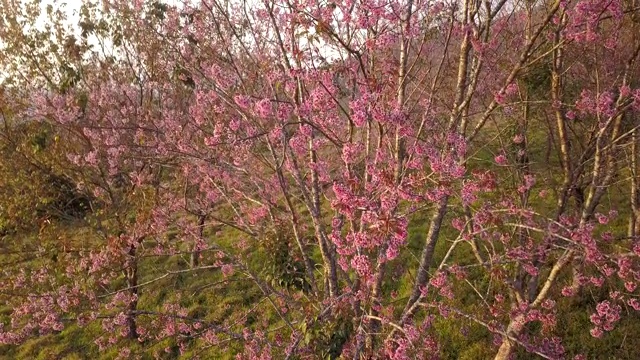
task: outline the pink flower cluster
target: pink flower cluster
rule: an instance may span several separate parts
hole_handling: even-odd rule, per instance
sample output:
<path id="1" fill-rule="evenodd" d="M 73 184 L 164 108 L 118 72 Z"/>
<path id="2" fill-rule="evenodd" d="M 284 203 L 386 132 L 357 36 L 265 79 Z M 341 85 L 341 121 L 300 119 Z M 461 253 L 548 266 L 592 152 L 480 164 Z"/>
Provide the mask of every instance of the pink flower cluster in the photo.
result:
<path id="1" fill-rule="evenodd" d="M 590 320 L 595 326 L 591 331 L 591 335 L 595 337 L 602 337 L 603 331 L 609 331 L 613 330 L 615 323 L 620 320 L 621 307 L 618 305 L 612 305 L 607 299 L 597 304 L 596 308 L 596 312 L 590 316 Z"/>

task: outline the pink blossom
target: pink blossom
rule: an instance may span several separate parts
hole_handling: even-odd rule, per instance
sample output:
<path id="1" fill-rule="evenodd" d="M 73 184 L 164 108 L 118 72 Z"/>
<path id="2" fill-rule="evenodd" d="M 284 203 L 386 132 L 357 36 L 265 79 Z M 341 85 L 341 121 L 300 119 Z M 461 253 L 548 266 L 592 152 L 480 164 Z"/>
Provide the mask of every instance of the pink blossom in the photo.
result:
<path id="1" fill-rule="evenodd" d="M 573 287 L 567 286 L 568 287 L 564 287 L 561 292 L 563 296 L 567 297 L 571 297 L 575 295 L 578 292 Z"/>
<path id="2" fill-rule="evenodd" d="M 353 257 L 351 261 L 351 266 L 358 274 L 360 276 L 364 278 L 368 278 L 372 275 L 371 270 L 371 266 L 366 256 L 362 255 L 358 255 Z"/>
<path id="3" fill-rule="evenodd" d="M 354 163 L 357 158 L 358 155 L 361 150 L 361 145 L 357 143 L 346 143 L 343 145 L 342 152 L 342 157 L 343 161 L 347 164 L 351 164 Z"/>
<path id="4" fill-rule="evenodd" d="M 497 103 L 501 105 L 505 104 L 506 102 L 507 96 L 503 91 L 499 91 L 501 92 L 496 93 L 494 98 L 496 102 Z"/>
<path id="5" fill-rule="evenodd" d="M 243 95 L 236 95 L 234 98 L 235 103 L 239 106 L 244 109 L 248 109 L 250 107 L 251 101 L 250 97 Z"/>
<path id="6" fill-rule="evenodd" d="M 639 311 L 640 311 L 640 302 L 638 299 L 634 298 L 627 300 L 627 304 L 633 308 L 634 310 Z"/>
<path id="7" fill-rule="evenodd" d="M 495 157 L 494 160 L 498 165 L 507 165 L 508 163 L 506 156 L 504 154 L 500 154 Z"/>
<path id="8" fill-rule="evenodd" d="M 519 89 L 517 84 L 516 83 L 512 83 L 508 85 L 505 90 L 505 94 L 508 96 L 512 96 L 518 93 Z"/>
<path id="9" fill-rule="evenodd" d="M 631 293 L 632 292 L 636 290 L 637 284 L 635 282 L 627 281 L 624 285 L 626 290 Z"/>
<path id="10" fill-rule="evenodd" d="M 222 274 L 226 277 L 233 275 L 234 271 L 234 267 L 230 264 L 223 264 L 221 268 Z"/>
<path id="11" fill-rule="evenodd" d="M 600 224 L 607 224 L 609 220 L 608 217 L 600 213 L 596 213 L 595 216 Z"/>
<path id="12" fill-rule="evenodd" d="M 271 100 L 267 99 L 263 99 L 259 101 L 258 101 L 255 106 L 255 110 L 258 115 L 259 116 L 265 118 L 271 116 L 273 111 L 272 107 Z"/>

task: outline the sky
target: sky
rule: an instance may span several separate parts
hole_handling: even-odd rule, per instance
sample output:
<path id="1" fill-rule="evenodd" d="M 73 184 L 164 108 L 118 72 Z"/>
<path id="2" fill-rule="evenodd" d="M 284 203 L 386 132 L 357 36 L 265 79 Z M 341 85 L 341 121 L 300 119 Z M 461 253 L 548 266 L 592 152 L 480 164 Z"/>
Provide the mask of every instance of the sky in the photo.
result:
<path id="1" fill-rule="evenodd" d="M 55 8 L 61 8 L 65 13 L 70 21 L 70 24 L 76 24 L 78 20 L 78 16 L 79 10 L 84 1 L 80 0 L 69 0 L 65 1 L 49 0 L 42 0 L 41 7 L 44 14 L 44 9 L 49 5 L 51 5 Z M 39 25 L 43 25 L 46 18 L 46 15 L 40 17 L 39 21 Z"/>

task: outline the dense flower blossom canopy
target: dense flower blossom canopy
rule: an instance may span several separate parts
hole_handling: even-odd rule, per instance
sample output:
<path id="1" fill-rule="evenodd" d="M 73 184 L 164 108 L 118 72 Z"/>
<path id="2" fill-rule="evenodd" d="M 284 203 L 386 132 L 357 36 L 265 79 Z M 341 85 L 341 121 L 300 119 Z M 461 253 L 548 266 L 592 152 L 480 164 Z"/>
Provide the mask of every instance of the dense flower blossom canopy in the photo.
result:
<path id="1" fill-rule="evenodd" d="M 42 123 L 54 137 L 55 161 L 45 163 L 48 171 L 64 175 L 91 206 L 73 219 L 48 217 L 39 233 L 5 245 L 9 267 L 3 268 L 0 297 L 13 310 L 0 316 L 0 344 L 16 346 L 36 337 L 78 328 L 94 335 L 91 345 L 124 359 L 165 352 L 194 357 L 280 358 L 409 359 L 453 356 L 442 329 L 454 327 L 468 338 L 470 327 L 482 348 L 468 357 L 504 359 L 523 351 L 549 360 L 583 355 L 581 350 L 564 345 L 567 334 L 557 322 L 567 321 L 571 300 L 587 298 L 588 325 L 581 330 L 598 339 L 638 316 L 640 269 L 640 206 L 638 164 L 640 14 L 635 2 L 616 0 L 513 1 L 362 0 L 330 1 L 191 1 L 183 3 L 112 0 L 82 4 L 77 31 L 66 29 L 64 11 L 32 2 L 0 1 L 0 43 L 7 56 L 0 63 L 4 73 L 0 103 L 5 124 Z M 2 142 L 16 144 L 19 126 L 5 128 Z M 28 155 L 24 161 L 41 170 L 44 155 Z M 21 262 L 9 255 L 26 251 L 38 255 Z M 44 15 L 48 26 L 33 26 Z"/>

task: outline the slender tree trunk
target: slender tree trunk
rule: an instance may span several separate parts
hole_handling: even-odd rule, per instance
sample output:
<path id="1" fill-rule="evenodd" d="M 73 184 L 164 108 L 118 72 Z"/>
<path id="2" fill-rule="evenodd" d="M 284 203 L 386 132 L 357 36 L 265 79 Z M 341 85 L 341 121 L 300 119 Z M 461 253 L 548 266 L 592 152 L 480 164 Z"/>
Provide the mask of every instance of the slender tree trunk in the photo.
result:
<path id="1" fill-rule="evenodd" d="M 631 152 L 630 168 L 631 176 L 630 192 L 631 194 L 631 212 L 629 220 L 629 225 L 628 236 L 631 238 L 635 238 L 640 231 L 640 196 L 638 176 L 638 129 L 634 129 L 632 133 Z"/>
<path id="2" fill-rule="evenodd" d="M 128 331 L 127 338 L 134 339 L 138 338 L 136 319 L 136 315 L 138 300 L 138 271 L 135 246 L 131 245 L 128 253 L 130 265 L 126 271 L 127 287 L 133 299 L 127 306 L 126 324 Z"/>
<path id="3" fill-rule="evenodd" d="M 200 254 L 200 252 L 197 248 L 197 244 L 195 248 L 194 246 L 194 250 L 191 254 L 190 261 L 190 266 L 193 268 L 199 266 Z M 206 215 L 199 215 L 198 218 L 198 235 L 200 240 L 202 240 L 204 236 L 204 226 L 206 219 Z"/>
<path id="4" fill-rule="evenodd" d="M 638 164 L 639 156 L 638 142 L 639 140 L 640 132 L 637 127 L 639 123 L 635 115 L 630 125 L 634 127 L 631 134 L 631 158 L 630 163 L 631 181 L 630 185 L 631 205 L 631 212 L 629 222 L 628 236 L 634 239 L 640 232 L 640 178 L 638 172 L 639 168 Z M 640 22 L 639 13 L 634 11 L 632 31 L 633 37 L 633 43 L 637 44 L 638 25 Z M 632 0 L 632 8 L 636 8 L 637 0 Z"/>
<path id="5" fill-rule="evenodd" d="M 412 292 L 403 312 L 401 323 L 404 323 L 414 314 L 418 307 L 418 302 L 422 295 L 422 290 L 429 280 L 429 270 L 433 257 L 443 221 L 447 211 L 449 197 L 445 196 L 440 202 L 434 212 L 430 221 L 430 226 L 427 234 L 425 246 L 422 253 L 415 283 Z"/>

